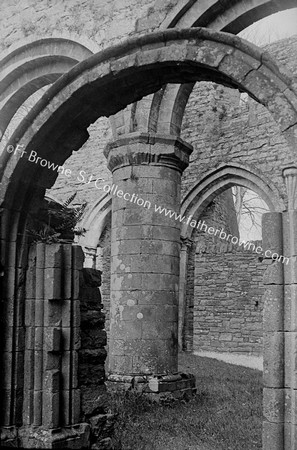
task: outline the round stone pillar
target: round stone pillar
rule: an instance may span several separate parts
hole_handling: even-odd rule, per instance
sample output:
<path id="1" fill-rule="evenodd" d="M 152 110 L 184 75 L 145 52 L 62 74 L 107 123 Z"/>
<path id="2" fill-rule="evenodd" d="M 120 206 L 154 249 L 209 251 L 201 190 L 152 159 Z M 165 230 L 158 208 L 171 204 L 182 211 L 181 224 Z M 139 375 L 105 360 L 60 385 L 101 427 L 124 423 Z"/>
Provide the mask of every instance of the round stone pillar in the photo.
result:
<path id="1" fill-rule="evenodd" d="M 140 134 L 118 140 L 109 144 L 105 149 L 108 165 L 113 174 L 113 183 L 111 187 L 112 203 L 111 262 L 111 296 L 110 319 L 109 373 L 119 377 L 142 375 L 161 375 L 177 372 L 178 332 L 178 303 L 181 220 L 178 216 L 180 208 L 180 191 L 182 171 L 187 167 L 192 148 L 178 137 Z"/>

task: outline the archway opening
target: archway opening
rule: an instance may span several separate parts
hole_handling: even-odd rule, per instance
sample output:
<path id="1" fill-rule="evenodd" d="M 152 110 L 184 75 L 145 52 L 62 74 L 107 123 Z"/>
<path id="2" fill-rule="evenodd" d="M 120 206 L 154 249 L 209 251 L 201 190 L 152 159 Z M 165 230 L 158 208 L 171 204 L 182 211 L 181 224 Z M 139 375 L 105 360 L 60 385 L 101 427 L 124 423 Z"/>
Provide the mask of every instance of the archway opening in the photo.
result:
<path id="1" fill-rule="evenodd" d="M 19 145 L 24 145 L 29 152 L 34 151 L 32 146 L 44 143 L 44 147 L 41 150 L 40 161 L 46 161 L 51 156 L 56 157 L 63 163 L 71 153 L 73 148 L 79 148 L 88 137 L 85 128 L 90 122 L 101 114 L 109 114 L 120 109 L 130 101 L 135 101 L 135 97 L 144 95 L 155 90 L 166 81 L 176 82 L 181 81 L 181 77 L 185 81 L 200 79 L 201 72 L 203 75 L 203 79 L 207 80 L 220 70 L 205 68 L 205 61 L 198 64 L 193 64 L 176 62 L 176 50 L 178 53 L 181 49 L 180 43 L 173 49 L 174 61 L 170 61 L 168 65 L 168 54 L 166 50 L 164 54 L 165 61 L 154 62 L 155 52 L 151 52 L 150 44 L 153 42 L 149 41 L 148 51 L 143 70 L 138 67 L 135 73 L 135 80 L 131 79 L 134 69 L 125 69 L 123 76 L 118 79 L 114 79 L 112 74 L 111 79 L 106 74 L 98 81 L 98 69 L 91 66 L 96 63 L 98 55 L 88 60 L 87 67 L 87 84 L 79 72 L 82 67 L 78 67 L 65 77 L 60 79 L 59 83 L 49 90 L 49 96 L 38 105 L 29 115 L 29 119 L 33 121 L 27 130 L 27 123 L 23 122 L 16 132 L 21 137 Z M 37 198 L 33 189 L 33 180 L 25 178 L 25 182 L 19 181 L 20 171 L 24 169 L 23 174 L 36 176 L 34 180 L 38 185 L 39 189 L 38 195 L 42 196 L 45 188 L 51 186 L 55 178 L 55 174 L 48 177 L 43 174 L 40 168 L 38 161 L 34 160 L 34 169 L 29 169 L 31 161 L 27 161 L 28 165 L 19 160 L 16 169 L 13 164 L 9 165 L 7 175 L 13 174 L 12 184 L 9 185 L 8 194 L 5 200 L 5 206 L 9 204 L 9 199 L 12 199 L 12 204 L 14 209 L 13 213 L 20 210 L 24 218 L 26 213 L 24 204 L 24 200 L 28 200 L 29 207 L 32 205 L 31 200 Z M 293 114 L 283 117 L 282 114 L 282 109 L 277 111 L 276 117 L 280 117 L 279 121 L 284 131 L 290 128 L 294 127 L 294 109 L 291 105 L 288 110 Z M 83 101 L 84 97 L 90 99 L 94 92 L 98 92 L 102 90 L 99 86 L 105 75 L 108 77 L 105 82 L 109 85 L 110 90 L 104 91 L 99 106 L 94 99 L 86 105 Z M 235 73 L 229 80 L 230 74 L 227 77 L 225 73 L 221 76 L 215 76 L 215 80 L 232 87 L 239 86 L 234 80 Z M 59 126 L 61 118 L 66 116 L 71 112 L 72 121 L 66 131 Z M 108 104 L 106 103 L 112 92 L 118 85 L 118 81 L 120 86 L 119 95 L 123 95 L 123 99 L 120 104 L 115 95 L 110 97 L 115 101 Z M 266 92 L 267 97 L 260 101 L 272 107 L 274 101 L 271 92 Z M 18 224 L 19 217 L 17 217 L 13 231 L 10 236 L 14 233 L 13 238 L 15 238 L 22 225 L 22 219 Z M 231 186 L 234 184 L 234 180 L 229 180 L 225 177 L 220 188 L 223 192 L 228 184 Z M 122 48 L 117 48 L 112 55 L 108 54 L 108 58 L 115 57 L 114 63 L 116 68 L 118 62 L 116 59 L 117 52 L 122 52 Z M 51 99 L 50 95 L 59 97 L 58 92 L 62 86 L 67 93 L 63 92 L 62 98 Z M 250 81 L 249 86 L 246 86 L 246 90 L 251 93 L 255 88 L 254 84 Z M 124 58 L 134 57 L 130 45 L 127 53 Z M 149 80 L 143 87 L 143 75 L 147 75 Z M 131 82 L 133 86 L 135 81 L 136 90 L 131 93 Z M 239 177 L 238 172 L 236 169 L 233 174 L 234 178 Z M 250 73 L 250 68 L 244 76 L 244 82 Z M 263 189 L 264 193 L 269 197 L 269 189 Z M 189 34 L 195 34 L 198 30 L 190 30 Z M 200 68 L 197 72 L 193 69 L 194 65 Z M 162 55 L 162 51 L 158 49 L 157 56 Z M 142 40 L 141 50 L 146 45 Z M 208 43 L 205 52 L 209 55 Z M 180 55 L 181 61 L 185 57 L 183 53 Z M 224 54 L 223 61 L 230 56 Z M 190 198 L 188 207 L 193 206 Z M 258 87 L 263 95 L 263 87 Z M 50 135 L 53 137 L 52 142 L 48 139 Z M 214 66 L 218 64 L 215 56 Z M 52 99 L 53 101 L 49 108 L 47 107 Z M 180 32 L 184 39 L 185 35 L 182 35 L 187 32 Z M 112 73 L 120 74 L 115 69 Z M 72 88 L 67 84 L 73 82 Z M 19 195 L 21 186 L 23 189 L 20 196 Z M 132 47 L 137 44 L 133 40 Z M 257 98 L 256 91 L 252 95 Z M 16 133 L 12 141 L 15 143 Z M 198 56 L 204 58 L 201 52 Z M 157 73 L 158 75 L 157 79 L 153 80 Z M 253 176 L 251 178 L 250 183 L 253 183 Z M 209 197 L 202 199 L 206 202 Z M 224 36 L 228 42 L 229 37 Z M 240 47 L 240 41 L 236 41 Z M 214 190 L 211 194 L 211 196 L 215 194 Z M 103 62 L 100 59 L 99 65 Z M 280 96 L 285 102 L 284 97 Z M 83 64 L 83 70 L 86 68 Z M 224 69 L 227 71 L 231 68 Z M 68 98 L 65 100 L 64 95 Z M 45 110 L 42 108 L 46 105 Z M 106 53 L 102 56 L 106 57 Z M 91 76 L 95 76 L 94 80 Z M 129 159 L 128 163 L 132 163 Z M 154 36 L 154 39 L 159 39 Z M 201 207 L 204 206 L 202 202 Z"/>

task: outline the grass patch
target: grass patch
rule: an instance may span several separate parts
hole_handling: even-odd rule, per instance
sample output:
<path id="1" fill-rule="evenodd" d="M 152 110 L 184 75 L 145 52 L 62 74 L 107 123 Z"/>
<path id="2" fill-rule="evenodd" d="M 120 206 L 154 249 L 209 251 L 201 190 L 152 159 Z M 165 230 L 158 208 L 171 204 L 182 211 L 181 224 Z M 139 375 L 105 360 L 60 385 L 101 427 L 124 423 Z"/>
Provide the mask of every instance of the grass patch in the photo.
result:
<path id="1" fill-rule="evenodd" d="M 111 395 L 111 411 L 118 414 L 113 446 L 118 450 L 248 450 L 261 449 L 262 403 L 262 373 L 252 369 L 232 365 L 212 359 L 199 357 L 194 355 L 181 354 L 180 359 L 180 371 L 194 373 L 196 377 L 197 395 L 188 402 L 175 402 L 169 405 L 156 404 L 150 401 L 145 395 L 129 392 Z"/>

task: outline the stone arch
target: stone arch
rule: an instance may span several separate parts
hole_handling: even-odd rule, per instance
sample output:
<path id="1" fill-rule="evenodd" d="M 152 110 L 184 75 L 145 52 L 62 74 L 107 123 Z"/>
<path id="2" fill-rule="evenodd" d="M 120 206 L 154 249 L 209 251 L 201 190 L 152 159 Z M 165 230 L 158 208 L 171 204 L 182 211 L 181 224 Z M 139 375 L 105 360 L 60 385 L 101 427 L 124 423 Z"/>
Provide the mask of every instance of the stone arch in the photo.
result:
<path id="1" fill-rule="evenodd" d="M 9 153 L 2 147 L 4 151 L 1 156 L 2 169 L 1 204 L 2 209 L 1 226 L 1 256 L 7 269 L 5 298 L 17 298 L 18 277 L 23 275 L 16 271 L 16 267 L 25 267 L 26 254 L 24 250 L 26 218 L 28 213 L 44 195 L 46 189 L 52 186 L 57 176 L 57 171 L 43 169 L 36 160 L 29 160 L 32 150 L 43 160 L 61 164 L 88 139 L 87 127 L 101 115 L 109 116 L 146 95 L 157 91 L 166 83 L 184 83 L 202 80 L 209 80 L 246 91 L 258 101 L 267 106 L 279 123 L 291 146 L 291 158 L 295 154 L 295 141 L 294 132 L 297 126 L 297 97 L 289 79 L 279 71 L 276 65 L 259 50 L 238 38 L 225 34 L 197 28 L 187 30 L 171 30 L 133 39 L 92 56 L 78 64 L 54 83 L 16 129 L 8 143 L 14 147 L 18 144 L 27 154 L 23 157 Z M 149 156 L 149 162 L 158 165 L 159 155 L 154 153 L 152 144 L 152 151 Z M 154 135 L 143 135 L 144 143 L 154 143 Z M 124 156 L 128 165 L 133 164 L 133 152 Z M 116 156 L 108 162 L 111 168 L 116 163 Z M 168 155 L 168 160 L 174 159 L 174 155 Z"/>
<path id="2" fill-rule="evenodd" d="M 54 171 L 46 170 L 39 165 L 38 161 L 28 159 L 33 151 L 46 161 L 62 164 L 73 151 L 81 147 L 88 137 L 86 127 L 101 115 L 111 115 L 145 95 L 155 92 L 163 85 L 170 82 L 184 83 L 202 80 L 209 80 L 246 91 L 271 111 L 289 142 L 291 151 L 290 157 L 294 160 L 297 122 L 297 96 L 288 78 L 279 72 L 278 67 L 258 50 L 238 38 L 225 34 L 192 28 L 188 30 L 171 30 L 128 41 L 125 43 L 94 55 L 78 64 L 66 74 L 59 78 L 16 129 L 9 142 L 14 148 L 17 144 L 27 152 L 27 157 L 17 157 L 5 151 L 1 159 L 3 170 L 1 197 L 2 216 L 1 231 L 1 256 L 6 259 L 7 275 L 5 296 L 17 299 L 18 272 L 17 268 L 21 267 L 25 257 L 22 245 L 25 239 L 24 227 L 28 211 L 34 207 L 34 203 L 44 196 L 45 189 L 51 187 L 58 174 Z M 180 150 L 180 140 L 175 144 L 174 152 L 163 154 L 154 153 L 155 136 L 142 134 L 139 138 L 146 144 L 151 144 L 150 152 L 144 154 L 144 159 L 137 160 L 133 151 L 117 156 L 117 146 L 113 150 L 113 158 L 109 158 L 109 167 L 115 167 L 120 156 L 127 166 L 143 162 L 157 165 L 165 160 L 168 166 L 175 166 L 175 157 L 180 163 L 180 168 L 186 166 L 187 161 L 183 160 L 183 154 Z M 165 139 L 159 136 L 159 143 L 167 149 Z"/>
<path id="3" fill-rule="evenodd" d="M 257 170 L 235 162 L 223 163 L 203 176 L 203 178 L 188 192 L 183 201 L 181 207 L 181 215 L 187 217 L 191 216 L 197 219 L 203 212 L 209 203 L 217 196 L 234 185 L 238 185 L 254 191 L 263 199 L 271 212 L 280 212 L 285 210 L 285 205 L 276 187 L 262 174 Z M 181 235 L 182 239 L 190 238 L 192 230 L 189 224 L 183 223 L 181 231 Z"/>
<path id="4" fill-rule="evenodd" d="M 254 0 L 231 2 L 222 2 L 215 0 L 201 3 L 197 0 L 191 2 L 185 1 L 179 2 L 178 6 L 168 15 L 162 26 L 167 28 L 196 26 L 208 27 L 234 34 L 236 34 L 256 21 L 280 11 L 297 7 L 294 0 L 275 1 L 259 0 L 255 2 Z"/>
<path id="5" fill-rule="evenodd" d="M 90 259 L 92 261 L 85 261 L 86 265 L 94 267 L 97 254 L 97 248 L 99 244 L 100 239 L 107 225 L 111 218 L 111 204 L 112 200 L 110 195 L 106 194 L 98 200 L 91 204 L 83 216 L 78 226 L 86 230 L 85 234 L 78 238 L 77 242 L 84 249 L 86 258 Z"/>
<path id="6" fill-rule="evenodd" d="M 276 1 L 261 0 L 257 2 L 252 0 L 246 1 L 232 2 L 227 4 L 213 0 L 210 2 L 202 2 L 196 1 L 190 2 L 185 1 L 177 5 L 162 24 L 162 28 L 205 27 L 234 34 L 238 33 L 256 21 L 277 12 L 296 7 L 294 0 Z M 195 84 L 184 85 L 167 85 L 150 99 L 141 100 L 134 108 L 134 116 L 136 120 L 130 122 L 126 120 L 126 133 L 138 131 L 149 131 L 153 130 L 160 133 L 180 134 L 181 125 L 181 121 L 188 98 Z M 149 101 L 151 103 L 150 112 L 146 113 Z"/>
<path id="7" fill-rule="evenodd" d="M 247 166 L 236 162 L 223 163 L 209 171 L 195 184 L 182 201 L 181 210 L 181 216 L 187 217 L 192 217 L 198 222 L 199 218 L 205 209 L 212 200 L 226 190 L 235 185 L 242 186 L 254 191 L 265 201 L 271 212 L 282 212 L 285 208 L 285 204 L 279 193 L 278 189 L 259 171 L 256 168 Z M 180 264 L 179 297 L 179 340 L 180 346 L 182 346 L 185 315 L 186 276 L 187 272 L 189 244 L 193 230 L 189 223 L 182 223 L 181 234 L 181 238 L 182 242 Z"/>
<path id="8" fill-rule="evenodd" d="M 0 59 L 1 70 L 0 87 L 0 105 L 1 109 L 0 122 L 0 134 L 3 136 L 11 120 L 17 111 L 26 100 L 33 94 L 43 87 L 52 84 L 63 74 L 70 70 L 74 65 L 94 54 L 91 50 L 82 43 L 73 40 L 68 37 L 55 37 L 39 39 L 34 40 L 32 37 L 21 44 L 13 46 L 1 54 Z"/>
<path id="9" fill-rule="evenodd" d="M 291 146 L 292 160 L 295 151 L 294 144 L 294 132 L 297 122 L 296 102 L 297 98 L 289 78 L 280 72 L 275 63 L 258 49 L 237 37 L 200 28 L 184 30 L 171 30 L 154 33 L 145 37 L 131 39 L 125 43 L 99 53 L 78 64 L 68 73 L 60 77 L 25 118 L 10 139 L 9 144 L 13 145 L 17 143 L 29 153 L 34 148 L 38 148 L 38 155 L 44 159 L 61 164 L 88 139 L 87 126 L 102 115 L 110 116 L 138 98 L 155 91 L 168 82 L 185 82 L 203 80 L 212 80 L 227 86 L 247 91 L 257 101 L 267 106 L 281 127 Z M 30 162 L 25 158 L 18 158 L 4 151 L 2 157 L 3 176 L 1 204 L 7 208 L 9 204 L 14 211 L 19 211 L 18 215 L 25 213 L 32 198 L 43 197 L 45 189 L 52 186 L 57 176 L 57 172 L 42 169 L 38 164 Z M 58 125 L 64 120 L 68 127 Z M 9 227 L 2 230 L 9 230 L 9 234 L 13 230 Z"/>

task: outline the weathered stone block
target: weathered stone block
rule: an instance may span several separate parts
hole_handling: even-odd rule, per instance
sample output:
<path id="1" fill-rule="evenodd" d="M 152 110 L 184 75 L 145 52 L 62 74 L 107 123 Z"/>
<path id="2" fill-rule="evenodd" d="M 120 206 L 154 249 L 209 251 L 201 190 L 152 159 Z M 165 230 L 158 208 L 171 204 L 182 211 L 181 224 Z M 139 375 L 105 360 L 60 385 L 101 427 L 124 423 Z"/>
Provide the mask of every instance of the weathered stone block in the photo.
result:
<path id="1" fill-rule="evenodd" d="M 33 425 L 38 426 L 42 425 L 42 396 L 43 394 L 41 390 L 34 390 L 34 400 L 33 398 L 34 404 L 34 410 Z"/>
<path id="2" fill-rule="evenodd" d="M 206 64 L 212 67 L 218 67 L 223 59 L 228 55 L 232 53 L 232 51 L 230 47 L 221 43 L 217 43 L 214 47 L 213 42 L 205 40 L 198 44 L 197 52 L 195 59 L 196 61 L 202 64 Z"/>
<path id="3" fill-rule="evenodd" d="M 23 415 L 24 425 L 31 425 L 33 419 L 34 399 L 34 391 L 32 390 L 27 390 L 24 392 L 24 396 Z"/>
<path id="4" fill-rule="evenodd" d="M 284 283 L 287 284 L 297 284 L 297 273 L 296 275 L 297 267 L 297 256 L 293 256 L 289 258 L 288 264 L 283 264 L 284 272 Z"/>
<path id="5" fill-rule="evenodd" d="M 62 263 L 62 245 L 60 244 L 53 244 L 49 245 L 46 245 L 45 250 L 45 259 L 44 268 L 57 268 L 61 267 Z"/>
<path id="6" fill-rule="evenodd" d="M 25 306 L 25 326 L 28 327 L 34 324 L 35 318 L 35 300 L 31 299 L 26 299 Z"/>
<path id="7" fill-rule="evenodd" d="M 5 389 L 9 389 L 11 387 L 12 371 L 12 362 L 13 356 L 12 352 L 3 352 L 2 355 L 2 363 L 0 368 L 1 380 L 2 387 Z"/>
<path id="8" fill-rule="evenodd" d="M 36 326 L 35 329 L 34 337 L 35 341 L 35 350 L 43 351 L 43 345 L 44 327 L 42 326 Z"/>
<path id="9" fill-rule="evenodd" d="M 129 273 L 127 277 L 126 274 L 121 275 L 116 273 L 117 274 L 113 274 L 112 272 L 111 279 L 111 288 L 112 286 L 111 295 L 112 296 L 113 291 L 124 291 L 140 289 L 143 287 L 142 280 L 142 274 L 138 274 L 134 276 L 130 274 Z"/>
<path id="10" fill-rule="evenodd" d="M 280 126 L 280 129 L 283 131 L 287 130 L 291 126 L 295 125 L 297 121 L 297 116 L 296 109 L 293 107 L 291 102 L 283 92 L 277 92 L 275 96 L 268 101 L 268 107 L 277 122 Z"/>
<path id="11" fill-rule="evenodd" d="M 294 305 L 296 304 L 297 298 L 297 284 L 289 284 L 284 286 L 284 330 L 287 331 L 297 331 L 297 312 Z"/>
<path id="12" fill-rule="evenodd" d="M 266 420 L 264 420 L 263 425 L 262 437 L 263 445 L 263 450 L 278 450 L 284 448 L 284 424 L 282 423 L 272 423 Z"/>
<path id="13" fill-rule="evenodd" d="M 77 424 L 81 421 L 81 393 L 80 389 L 77 388 L 72 390 L 71 402 L 72 416 L 72 423 Z"/>
<path id="14" fill-rule="evenodd" d="M 267 285 L 264 294 L 263 299 L 264 303 L 263 310 L 263 325 L 264 331 L 269 331 L 273 332 L 278 331 L 283 331 L 284 325 L 284 299 L 283 286 L 277 285 Z"/>
<path id="15" fill-rule="evenodd" d="M 62 287 L 61 270 L 60 268 L 48 268 L 44 273 L 44 298 L 48 300 L 55 299 L 60 299 L 62 294 L 61 287 Z"/>
<path id="16" fill-rule="evenodd" d="M 44 269 L 45 267 L 45 258 L 46 246 L 45 244 L 40 242 L 36 244 L 36 268 L 40 269 Z"/>
<path id="17" fill-rule="evenodd" d="M 56 353 L 48 352 L 44 354 L 44 364 L 45 370 L 59 370 L 60 368 L 60 360 L 59 353 Z"/>
<path id="18" fill-rule="evenodd" d="M 247 74 L 253 69 L 257 69 L 260 67 L 261 63 L 254 58 L 251 57 L 245 53 L 243 53 L 239 50 L 235 49 L 232 54 L 226 55 L 222 61 L 219 66 L 220 71 L 229 76 L 240 81 L 244 79 Z"/>
<path id="19" fill-rule="evenodd" d="M 285 332 L 284 335 L 285 351 L 285 355 L 284 368 L 285 378 L 284 382 L 286 387 L 291 387 L 296 385 L 297 377 L 296 373 L 297 359 L 297 332 Z"/>
<path id="20" fill-rule="evenodd" d="M 263 390 L 263 413 L 265 420 L 271 423 L 284 423 L 285 399 L 285 389 L 265 388 Z"/>
<path id="21" fill-rule="evenodd" d="M 284 266 L 281 262 L 273 261 L 272 261 L 270 265 L 268 265 L 263 277 L 263 284 L 266 285 L 282 285 L 284 282 Z"/>
<path id="22" fill-rule="evenodd" d="M 81 271 L 83 268 L 84 257 L 84 253 L 82 249 L 79 245 L 71 245 L 72 253 L 72 264 L 73 270 L 76 270 Z"/>
<path id="23" fill-rule="evenodd" d="M 219 338 L 219 340 L 224 341 L 231 341 L 232 339 L 232 334 L 230 333 L 222 333 Z"/>
<path id="24" fill-rule="evenodd" d="M 264 252 L 270 250 L 272 255 L 275 252 L 282 256 L 283 250 L 283 243 L 282 228 L 283 230 L 282 221 L 282 213 L 272 212 L 262 214 L 262 222 L 263 236 L 262 245 Z"/>
<path id="25" fill-rule="evenodd" d="M 245 81 L 245 85 L 248 90 L 264 104 L 266 104 L 278 93 L 279 85 L 279 81 L 277 77 L 271 72 L 267 73 L 263 76 L 262 70 L 261 68 L 251 72 L 246 76 Z M 286 86 L 284 84 L 282 90 L 285 90 Z"/>
<path id="26" fill-rule="evenodd" d="M 115 358 L 110 359 L 109 364 L 109 370 L 111 373 L 122 374 L 129 374 L 133 373 L 132 358 L 133 357 L 127 356 L 118 356 Z"/>
<path id="27" fill-rule="evenodd" d="M 60 386 L 60 371 L 58 370 L 46 370 L 44 374 L 44 389 L 49 392 L 47 393 L 53 392 L 51 393 L 59 392 Z"/>
<path id="28" fill-rule="evenodd" d="M 48 327 L 44 329 L 44 339 L 43 346 L 44 344 L 44 349 L 49 352 L 60 352 L 62 349 L 62 332 L 61 328 L 53 327 Z"/>
<path id="29" fill-rule="evenodd" d="M 63 327 L 62 334 L 62 340 L 61 347 L 63 351 L 68 350 L 79 350 L 81 346 L 81 332 L 80 327 Z"/>
<path id="30" fill-rule="evenodd" d="M 284 422 L 292 424 L 296 426 L 297 424 L 297 391 L 294 389 L 285 389 L 284 406 Z"/>
<path id="31" fill-rule="evenodd" d="M 0 392 L 1 396 L 0 415 L 2 426 L 9 426 L 11 422 L 10 408 L 12 397 L 12 393 L 11 388 L 10 386 L 8 390 L 3 387 L 1 387 Z"/>
<path id="32" fill-rule="evenodd" d="M 80 295 L 80 275 L 81 271 L 77 269 L 74 269 L 72 272 L 72 290 L 71 297 L 68 298 L 72 298 L 74 300 L 78 300 Z"/>
<path id="33" fill-rule="evenodd" d="M 36 268 L 36 277 L 35 288 L 36 286 L 34 298 L 37 300 L 43 300 L 44 298 L 44 282 L 45 284 L 44 276 L 45 278 L 44 268 Z"/>
<path id="34" fill-rule="evenodd" d="M 284 350 L 285 346 L 284 339 L 284 332 L 267 332 L 264 334 L 263 341 L 264 348 L 263 352 L 264 356 L 263 367 L 263 379 L 265 387 L 274 388 L 282 388 L 284 381 Z"/>

